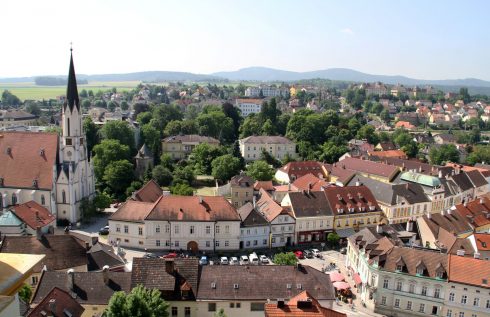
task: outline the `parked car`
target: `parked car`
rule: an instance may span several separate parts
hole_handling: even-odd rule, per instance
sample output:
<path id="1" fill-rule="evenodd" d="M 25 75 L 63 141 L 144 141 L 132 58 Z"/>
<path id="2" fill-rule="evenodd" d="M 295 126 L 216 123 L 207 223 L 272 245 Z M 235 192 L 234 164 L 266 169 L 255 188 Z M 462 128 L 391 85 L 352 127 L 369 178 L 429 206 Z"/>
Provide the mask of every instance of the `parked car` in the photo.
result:
<path id="1" fill-rule="evenodd" d="M 260 255 L 259 258 L 261 263 L 264 264 L 269 264 L 269 259 L 264 255 Z"/>
<path id="2" fill-rule="evenodd" d="M 105 226 L 103 227 L 99 230 L 99 234 L 101 235 L 105 235 L 109 234 L 109 226 Z"/>
<path id="3" fill-rule="evenodd" d="M 342 254 L 346 254 L 347 250 L 345 247 L 343 248 L 341 248 L 339 252 Z"/>
<path id="4" fill-rule="evenodd" d="M 306 258 L 313 258 L 314 256 L 312 252 L 313 251 L 308 250 L 304 250 L 303 253 Z"/>
<path id="5" fill-rule="evenodd" d="M 199 264 L 202 265 L 206 265 L 208 264 L 208 260 L 207 256 L 202 256 L 199 261 Z"/>
<path id="6" fill-rule="evenodd" d="M 143 256 L 143 258 L 159 258 L 156 254 L 150 253 L 145 253 Z"/>
<path id="7" fill-rule="evenodd" d="M 177 257 L 177 253 L 173 252 L 171 252 L 167 254 L 162 256 L 162 258 L 175 258 Z"/>
<path id="8" fill-rule="evenodd" d="M 299 259 L 304 259 L 304 256 L 302 251 L 298 250 L 294 252 L 295 256 Z"/>
<path id="9" fill-rule="evenodd" d="M 237 257 L 231 257 L 229 263 L 229 265 L 239 265 L 239 262 Z"/>
<path id="10" fill-rule="evenodd" d="M 228 265 L 229 263 L 228 258 L 226 257 L 221 257 L 220 260 L 220 264 L 223 265 Z"/>
<path id="11" fill-rule="evenodd" d="M 321 255 L 319 250 L 317 249 L 311 249 L 311 251 L 315 257 L 320 257 L 320 255 Z"/>
<path id="12" fill-rule="evenodd" d="M 240 258 L 240 265 L 248 265 L 250 263 L 249 260 L 248 256 L 244 255 L 243 254 Z"/>
<path id="13" fill-rule="evenodd" d="M 249 255 L 249 259 L 250 263 L 254 265 L 258 265 L 259 263 L 259 259 L 256 253 L 254 252 Z"/>

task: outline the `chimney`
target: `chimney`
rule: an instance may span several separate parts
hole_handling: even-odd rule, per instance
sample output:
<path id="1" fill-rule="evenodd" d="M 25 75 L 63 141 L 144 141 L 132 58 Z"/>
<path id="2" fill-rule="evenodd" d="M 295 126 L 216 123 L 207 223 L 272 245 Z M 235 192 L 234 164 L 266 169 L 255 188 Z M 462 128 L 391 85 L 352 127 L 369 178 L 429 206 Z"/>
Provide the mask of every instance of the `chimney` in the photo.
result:
<path id="1" fill-rule="evenodd" d="M 381 225 L 379 223 L 376 227 L 376 231 L 378 234 L 382 234 L 383 233 L 383 229 Z"/>
<path id="2" fill-rule="evenodd" d="M 479 202 L 481 203 L 479 204 L 484 204 L 484 199 L 482 198 L 480 198 Z"/>
<path id="3" fill-rule="evenodd" d="M 90 246 L 89 242 L 85 242 L 85 247 L 86 251 L 89 251 L 90 247 Z"/>
<path id="4" fill-rule="evenodd" d="M 74 292 L 74 271 L 73 269 L 69 269 L 68 271 L 67 269 L 67 282 L 66 280 L 67 285 L 66 286 L 70 293 L 73 292 Z"/>
<path id="5" fill-rule="evenodd" d="M 165 259 L 165 271 L 169 274 L 173 274 L 175 270 L 175 264 L 173 259 Z"/>
<path id="6" fill-rule="evenodd" d="M 358 178 L 355 184 L 356 186 L 360 186 L 361 184 L 359 178 Z"/>
<path id="7" fill-rule="evenodd" d="M 41 240 L 43 236 L 43 234 L 41 230 L 41 228 L 42 227 L 38 226 L 36 228 L 36 238 L 39 240 Z"/>
<path id="8" fill-rule="evenodd" d="M 431 215 L 430 211 L 427 215 L 427 218 L 430 219 L 431 219 Z"/>
<path id="9" fill-rule="evenodd" d="M 283 308 L 285 305 L 285 300 L 283 299 L 277 299 L 277 308 Z"/>
<path id="10" fill-rule="evenodd" d="M 253 207 L 255 208 L 256 206 L 256 198 L 255 194 L 252 198 Z"/>
<path id="11" fill-rule="evenodd" d="M 108 265 L 104 265 L 102 270 L 103 280 L 105 285 L 108 285 L 109 283 L 109 277 L 108 275 L 109 271 L 109 267 Z"/>
<path id="12" fill-rule="evenodd" d="M 203 200 L 202 196 L 199 196 L 199 204 L 203 204 Z"/>
<path id="13" fill-rule="evenodd" d="M 49 302 L 49 309 L 53 314 L 53 316 L 57 315 L 56 312 L 56 300 L 54 299 L 50 299 Z"/>
<path id="14" fill-rule="evenodd" d="M 412 221 L 408 221 L 406 225 L 406 231 L 408 232 L 412 232 L 413 230 L 413 223 Z"/>

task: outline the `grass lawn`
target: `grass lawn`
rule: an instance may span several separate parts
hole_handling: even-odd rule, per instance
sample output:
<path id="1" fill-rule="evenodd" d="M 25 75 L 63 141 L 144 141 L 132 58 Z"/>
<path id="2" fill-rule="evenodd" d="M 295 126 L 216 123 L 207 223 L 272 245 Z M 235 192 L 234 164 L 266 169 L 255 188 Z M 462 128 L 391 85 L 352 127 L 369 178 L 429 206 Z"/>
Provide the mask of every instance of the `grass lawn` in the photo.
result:
<path id="1" fill-rule="evenodd" d="M 23 83 L 0 83 L 0 93 L 4 90 L 8 90 L 22 100 L 37 100 L 55 98 L 58 96 L 66 94 L 66 86 L 38 86 L 33 82 L 25 82 Z M 89 84 L 83 85 L 78 85 L 79 92 L 83 89 L 96 91 L 101 90 L 108 90 L 116 87 L 118 91 L 125 91 L 135 88 L 140 82 L 138 81 L 129 81 L 125 82 L 89 82 Z"/>
<path id="2" fill-rule="evenodd" d="M 206 196 L 215 196 L 215 187 L 199 187 L 201 188 L 196 188 L 197 194 L 197 195 Z"/>

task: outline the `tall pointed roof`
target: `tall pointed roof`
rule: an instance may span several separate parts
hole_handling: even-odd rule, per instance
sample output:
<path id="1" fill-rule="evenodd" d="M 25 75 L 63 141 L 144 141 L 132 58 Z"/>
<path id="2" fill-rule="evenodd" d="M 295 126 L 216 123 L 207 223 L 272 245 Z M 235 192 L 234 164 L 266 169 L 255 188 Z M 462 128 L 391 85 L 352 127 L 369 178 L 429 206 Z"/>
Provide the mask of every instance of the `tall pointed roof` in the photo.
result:
<path id="1" fill-rule="evenodd" d="M 146 145 L 147 144 L 143 144 L 143 145 L 135 157 L 136 158 L 149 158 L 153 157 L 153 153 L 151 151 Z"/>
<path id="2" fill-rule="evenodd" d="M 72 49 L 70 49 L 71 53 L 70 54 L 70 62 L 68 78 L 66 98 L 63 108 L 65 112 L 67 104 L 70 108 L 70 111 L 73 111 L 73 107 L 76 106 L 78 111 L 80 110 L 80 105 L 78 92 L 74 65 L 73 60 Z"/>

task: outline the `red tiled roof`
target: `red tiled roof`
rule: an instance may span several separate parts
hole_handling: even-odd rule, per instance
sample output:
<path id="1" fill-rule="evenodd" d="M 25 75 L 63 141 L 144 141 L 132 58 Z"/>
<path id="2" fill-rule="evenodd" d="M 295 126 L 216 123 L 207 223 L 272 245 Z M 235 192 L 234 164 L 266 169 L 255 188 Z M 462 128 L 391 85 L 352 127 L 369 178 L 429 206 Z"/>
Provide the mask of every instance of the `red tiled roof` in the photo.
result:
<path id="1" fill-rule="evenodd" d="M 399 121 L 395 124 L 395 128 L 400 128 L 402 127 L 408 129 L 414 129 L 415 127 L 414 125 L 407 121 Z"/>
<path id="2" fill-rule="evenodd" d="M 321 175 L 326 178 L 326 170 L 324 164 L 320 162 L 314 161 L 298 161 L 296 162 L 290 162 L 279 169 L 281 171 L 287 174 L 290 178 L 294 175 L 296 179 L 307 174 L 312 174 L 317 176 Z"/>
<path id="3" fill-rule="evenodd" d="M 56 220 L 55 216 L 50 213 L 46 208 L 33 201 L 28 202 L 14 206 L 11 209 L 13 213 L 31 228 L 35 230 L 38 227 L 43 227 L 52 224 Z"/>
<path id="4" fill-rule="evenodd" d="M 236 99 L 236 103 L 245 103 L 254 104 L 263 105 L 261 104 L 265 101 L 262 99 L 242 99 L 238 98 L 240 99 Z"/>
<path id="5" fill-rule="evenodd" d="M 267 191 L 273 191 L 275 190 L 275 186 L 274 188 L 272 181 L 256 181 L 254 184 L 254 190 L 258 190 L 263 189 Z"/>
<path id="6" fill-rule="evenodd" d="M 468 218 L 473 226 L 478 227 L 484 226 L 490 224 L 490 216 L 488 216 L 490 213 L 490 199 L 486 197 L 482 197 L 481 199 L 474 200 L 465 204 L 467 205 L 461 204 L 455 206 L 457 212 L 463 217 Z"/>
<path id="7" fill-rule="evenodd" d="M 386 151 L 374 151 L 367 153 L 371 156 L 376 156 L 381 158 L 388 157 L 393 157 L 402 159 L 406 159 L 407 157 L 407 155 L 401 150 L 388 150 Z"/>
<path id="8" fill-rule="evenodd" d="M 51 190 L 53 186 L 53 170 L 56 166 L 58 150 L 58 135 L 55 133 L 13 132 L 4 132 L 0 131 L 0 177 L 3 182 L 2 187 L 17 188 L 35 188 L 34 181 L 37 181 L 37 188 Z M 44 149 L 44 154 L 41 156 L 41 149 Z"/>
<path id="9" fill-rule="evenodd" d="M 310 173 L 307 174 L 295 180 L 292 185 L 299 190 L 306 190 L 319 191 L 327 187 L 333 186 L 333 185 L 325 181 Z"/>
<path id="10" fill-rule="evenodd" d="M 338 209 L 343 209 L 343 214 L 350 214 L 349 208 L 354 208 L 354 213 L 367 212 L 375 212 L 381 210 L 375 198 L 369 188 L 363 185 L 359 186 L 331 187 L 325 189 L 324 191 L 331 208 L 336 216 L 338 213 Z M 374 210 L 370 210 L 370 207 L 374 207 Z"/>
<path id="11" fill-rule="evenodd" d="M 43 299 L 38 305 L 27 314 L 27 317 L 45 317 L 47 312 L 49 316 L 65 316 L 80 317 L 85 310 L 70 294 L 62 290 L 55 286 Z M 66 312 L 70 314 L 64 313 Z"/>
<path id="12" fill-rule="evenodd" d="M 144 222 L 144 220 L 151 211 L 155 204 L 151 202 L 142 202 L 138 201 L 128 200 L 118 208 L 118 210 L 109 217 L 109 220 L 119 221 L 136 222 Z"/>
<path id="13" fill-rule="evenodd" d="M 289 214 L 289 212 L 276 202 L 272 198 L 264 189 L 260 189 L 260 199 L 255 203 L 260 212 L 262 212 L 265 218 L 270 222 L 274 220 L 278 216 L 282 214 Z"/>
<path id="14" fill-rule="evenodd" d="M 153 180 L 148 181 L 144 186 L 134 193 L 133 199 L 138 201 L 145 202 L 152 202 L 152 203 L 156 202 L 161 195 L 162 195 L 163 191 L 159 185 Z"/>
<path id="15" fill-rule="evenodd" d="M 474 235 L 476 244 L 478 251 L 490 251 L 490 234 L 486 233 L 475 233 Z"/>
<path id="16" fill-rule="evenodd" d="M 453 255 L 449 255 L 449 262 L 448 281 L 465 284 L 486 288 L 490 288 L 490 266 L 488 261 L 484 260 L 476 259 L 469 257 L 457 256 Z"/>
<path id="17" fill-rule="evenodd" d="M 293 297 L 286 303 L 282 307 L 278 307 L 278 303 L 267 303 L 265 306 L 265 317 L 345 317 L 348 315 L 321 306 L 321 304 L 306 291 L 304 291 Z"/>
<path id="18" fill-rule="evenodd" d="M 348 157 L 335 164 L 346 169 L 363 173 L 375 175 L 387 178 L 392 178 L 399 171 L 398 167 L 381 163 L 376 163 L 376 162 L 359 159 L 355 158 Z"/>

